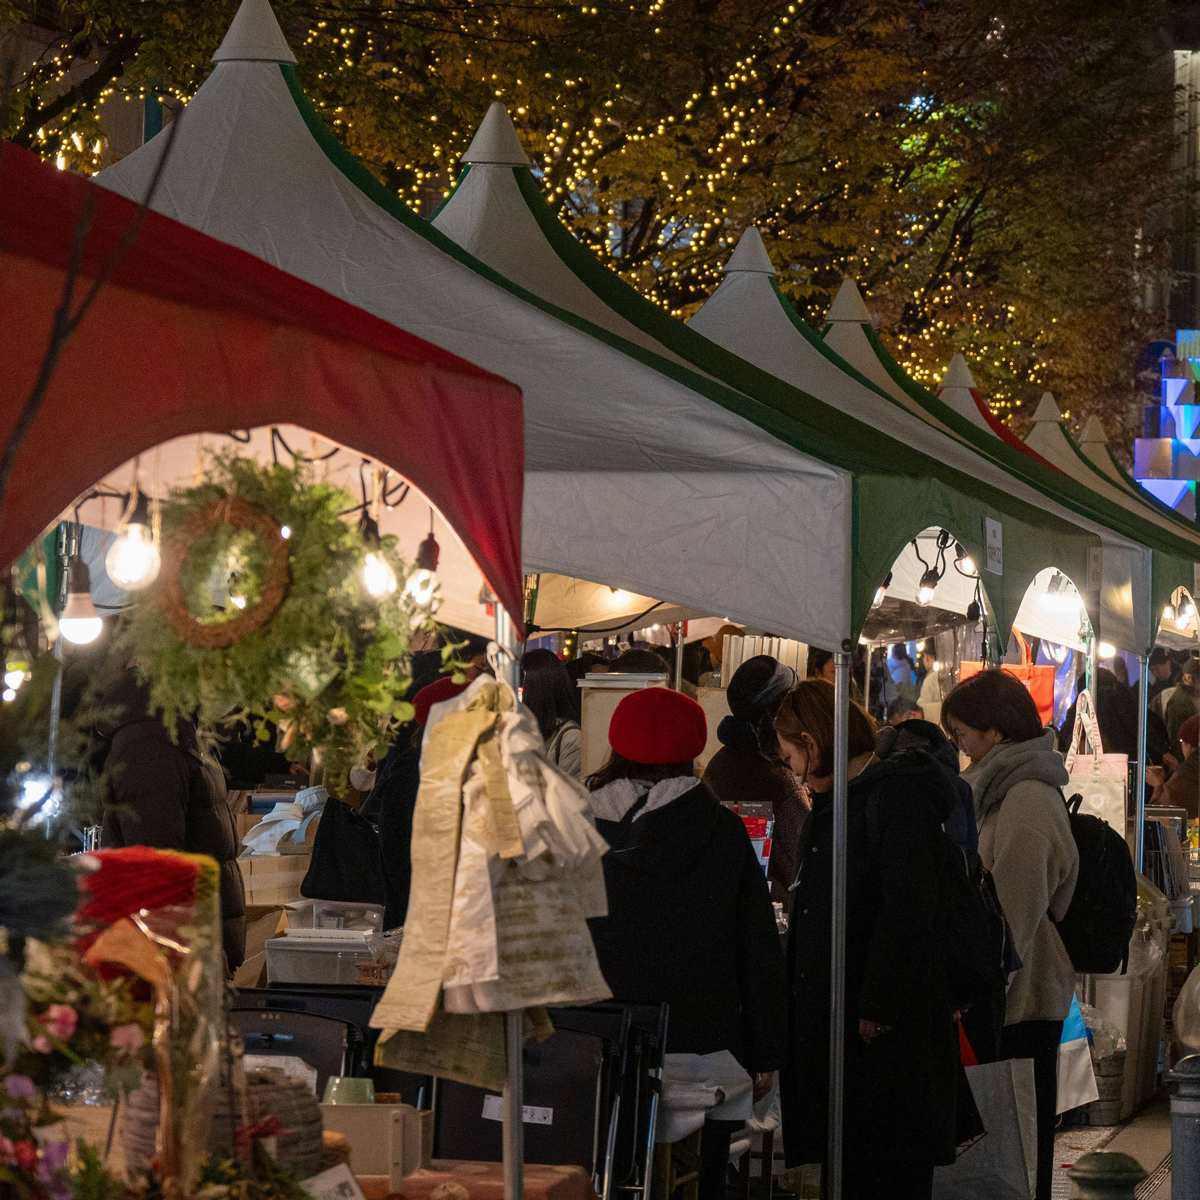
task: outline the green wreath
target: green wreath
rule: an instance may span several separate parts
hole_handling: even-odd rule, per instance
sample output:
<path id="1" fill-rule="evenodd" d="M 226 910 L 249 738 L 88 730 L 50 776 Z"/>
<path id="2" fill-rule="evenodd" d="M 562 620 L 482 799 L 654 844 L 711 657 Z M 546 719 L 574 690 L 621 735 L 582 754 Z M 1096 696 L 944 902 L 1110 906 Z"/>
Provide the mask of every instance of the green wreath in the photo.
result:
<path id="1" fill-rule="evenodd" d="M 319 748 L 330 792 L 343 793 L 349 768 L 386 744 L 394 723 L 410 719 L 408 656 L 413 631 L 433 628 L 432 609 L 415 606 L 404 586 L 410 569 L 397 555 L 392 537 L 375 546 L 345 514 L 356 505 L 343 490 L 312 480 L 308 466 L 266 466 L 232 454 L 213 457 L 204 484 L 174 494 L 163 510 L 164 572 L 133 608 L 128 635 L 134 660 L 149 685 L 151 703 L 171 729 L 178 717 L 196 716 L 203 732 L 236 725 L 252 727 L 260 741 L 269 741 L 272 725 L 279 730 L 279 747 L 292 761 L 307 762 Z M 381 554 L 397 577 L 397 589 L 381 599 L 367 595 L 360 577 L 369 553 Z"/>

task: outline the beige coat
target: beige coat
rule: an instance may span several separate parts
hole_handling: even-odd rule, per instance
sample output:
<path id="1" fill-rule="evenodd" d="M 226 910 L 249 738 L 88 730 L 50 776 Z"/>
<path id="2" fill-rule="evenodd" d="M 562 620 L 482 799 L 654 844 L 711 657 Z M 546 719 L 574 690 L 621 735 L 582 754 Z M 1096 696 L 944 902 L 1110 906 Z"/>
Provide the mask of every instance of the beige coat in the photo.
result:
<path id="1" fill-rule="evenodd" d="M 1001 743 L 963 775 L 974 791 L 981 859 L 992 875 L 1023 966 L 1012 976 L 1007 997 L 1006 1025 L 1035 1020 L 1052 1021 L 1066 1019 L 1075 985 L 1075 971 L 1050 915 L 1060 921 L 1071 902 L 1078 875 L 1078 855 L 1060 789 L 1069 781 L 1062 757 L 1054 747 L 1053 731 L 1024 743 Z"/>

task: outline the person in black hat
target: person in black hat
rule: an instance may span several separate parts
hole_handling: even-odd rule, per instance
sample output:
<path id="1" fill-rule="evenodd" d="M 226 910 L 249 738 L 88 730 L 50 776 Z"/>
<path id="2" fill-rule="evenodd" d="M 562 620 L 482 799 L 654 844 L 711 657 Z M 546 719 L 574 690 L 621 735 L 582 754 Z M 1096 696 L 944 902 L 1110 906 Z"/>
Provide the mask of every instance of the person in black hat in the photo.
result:
<path id="1" fill-rule="evenodd" d="M 723 803 L 769 802 L 774 808 L 774 835 L 768 874 L 774 898 L 785 900 L 798 866 L 797 849 L 810 807 L 807 794 L 779 758 L 773 722 L 782 699 L 797 681 L 796 672 L 770 656 L 762 655 L 746 660 L 733 675 L 726 693 L 731 713 L 721 721 L 716 734 L 723 746 L 708 763 L 702 779 Z"/>

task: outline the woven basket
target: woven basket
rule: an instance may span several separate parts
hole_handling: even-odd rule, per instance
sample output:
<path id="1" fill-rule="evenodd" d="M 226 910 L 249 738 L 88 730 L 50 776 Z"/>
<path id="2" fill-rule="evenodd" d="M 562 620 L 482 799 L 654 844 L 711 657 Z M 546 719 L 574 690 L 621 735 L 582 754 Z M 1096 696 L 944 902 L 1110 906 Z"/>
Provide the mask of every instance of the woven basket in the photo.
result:
<path id="1" fill-rule="evenodd" d="M 246 1071 L 246 1085 L 249 1122 L 253 1124 L 275 1116 L 284 1130 L 275 1138 L 275 1156 L 279 1164 L 303 1178 L 316 1174 L 323 1165 L 322 1117 L 317 1100 L 305 1082 L 268 1069 Z M 156 1077 L 147 1074 L 140 1088 L 131 1094 L 125 1107 L 121 1127 L 121 1135 L 127 1169 L 130 1173 L 146 1170 L 155 1154 L 155 1142 L 158 1123 L 158 1091 Z M 208 1149 L 217 1158 L 228 1159 L 234 1156 L 234 1132 L 240 1123 L 232 1089 L 225 1078 L 215 1091 Z"/>

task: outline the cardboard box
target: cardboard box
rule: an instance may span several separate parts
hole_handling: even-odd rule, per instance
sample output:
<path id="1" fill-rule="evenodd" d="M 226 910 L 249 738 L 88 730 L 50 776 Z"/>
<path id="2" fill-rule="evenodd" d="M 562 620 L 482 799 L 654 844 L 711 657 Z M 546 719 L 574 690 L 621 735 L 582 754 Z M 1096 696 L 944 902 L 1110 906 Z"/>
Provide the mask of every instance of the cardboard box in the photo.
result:
<path id="1" fill-rule="evenodd" d="M 470 1200 L 504 1200 L 503 1165 L 498 1163 L 464 1162 L 438 1160 L 405 1179 L 399 1194 L 407 1200 L 432 1197 L 448 1184 L 458 1185 L 465 1190 Z M 590 1176 L 581 1166 L 553 1166 L 525 1164 L 523 1200 L 594 1200 L 595 1194 Z M 364 1191 L 370 1198 L 371 1194 L 364 1186 Z"/>
<path id="2" fill-rule="evenodd" d="M 242 875 L 247 906 L 280 907 L 301 898 L 299 888 L 308 870 L 311 860 L 311 853 L 296 854 L 244 856 L 237 860 Z"/>
<path id="3" fill-rule="evenodd" d="M 321 1104 L 324 1129 L 344 1135 L 350 1146 L 350 1166 L 355 1175 L 387 1176 L 392 1191 L 398 1191 L 404 1178 L 430 1163 L 432 1155 L 433 1113 L 402 1104 L 391 1105 L 390 1104 Z"/>
<path id="4" fill-rule="evenodd" d="M 265 949 L 266 941 L 282 933 L 287 925 L 286 911 L 281 907 L 268 907 L 266 911 L 248 910 L 246 921 L 245 959 L 234 975 L 233 984 L 239 988 L 252 988 L 265 986 L 266 958 Z"/>

